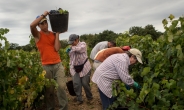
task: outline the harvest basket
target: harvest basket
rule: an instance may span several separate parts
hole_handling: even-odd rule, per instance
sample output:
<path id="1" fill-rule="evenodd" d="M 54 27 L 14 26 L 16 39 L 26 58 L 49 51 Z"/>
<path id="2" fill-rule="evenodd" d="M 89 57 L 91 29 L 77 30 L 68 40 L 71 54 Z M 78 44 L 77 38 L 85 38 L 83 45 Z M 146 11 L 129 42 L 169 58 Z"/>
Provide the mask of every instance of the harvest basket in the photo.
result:
<path id="1" fill-rule="evenodd" d="M 73 81 L 71 80 L 66 83 L 67 87 L 68 90 L 70 95 L 72 96 L 76 96 L 76 94 L 74 90 L 73 83 Z"/>
<path id="2" fill-rule="evenodd" d="M 67 31 L 68 29 L 68 25 L 69 13 L 65 14 L 49 14 L 49 16 L 51 27 L 53 32 L 62 32 L 60 33 Z"/>

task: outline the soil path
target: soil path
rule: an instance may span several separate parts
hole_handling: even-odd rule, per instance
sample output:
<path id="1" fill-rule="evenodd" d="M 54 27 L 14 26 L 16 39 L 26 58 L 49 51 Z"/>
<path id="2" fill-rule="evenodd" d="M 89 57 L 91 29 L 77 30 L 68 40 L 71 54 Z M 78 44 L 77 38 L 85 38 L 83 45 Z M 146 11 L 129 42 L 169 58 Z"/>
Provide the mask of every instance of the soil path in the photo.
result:
<path id="1" fill-rule="evenodd" d="M 96 84 L 91 81 L 90 83 L 91 89 L 93 95 L 93 99 L 91 103 L 89 104 L 87 101 L 87 99 L 85 95 L 84 88 L 82 91 L 82 97 L 84 102 L 82 102 L 84 103 L 80 105 L 76 105 L 74 101 L 73 101 L 75 97 L 76 96 L 71 96 L 68 91 L 67 86 L 65 89 L 67 94 L 68 100 L 68 110 L 102 110 L 102 107 L 99 94 Z M 57 96 L 55 93 L 55 97 L 56 109 L 54 110 L 59 110 Z M 37 110 L 45 110 L 45 105 L 43 104 L 42 106 L 36 109 Z M 69 80 L 71 80 L 71 77 L 66 78 Z M 94 72 L 92 70 L 92 73 L 91 78 Z"/>
<path id="2" fill-rule="evenodd" d="M 73 99 L 76 97 L 69 95 L 68 89 L 67 91 L 67 95 L 69 99 L 69 109 L 67 110 L 102 110 L 101 103 L 98 90 L 96 84 L 91 81 L 90 86 L 91 84 L 91 90 L 93 95 L 93 99 L 91 103 L 89 104 L 87 101 L 87 99 L 85 95 L 84 88 L 82 91 L 82 95 L 84 102 L 83 104 L 79 105 L 75 105 Z"/>

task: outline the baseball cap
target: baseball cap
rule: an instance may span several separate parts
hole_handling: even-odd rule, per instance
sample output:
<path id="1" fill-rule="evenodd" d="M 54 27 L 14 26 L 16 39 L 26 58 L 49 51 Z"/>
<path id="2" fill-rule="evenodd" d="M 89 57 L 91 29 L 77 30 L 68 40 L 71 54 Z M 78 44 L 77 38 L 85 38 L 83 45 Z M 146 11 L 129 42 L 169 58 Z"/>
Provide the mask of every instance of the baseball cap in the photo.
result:
<path id="1" fill-rule="evenodd" d="M 47 18 L 43 18 L 39 23 L 41 23 L 46 20 L 47 20 Z M 40 17 L 40 16 L 39 14 L 36 18 L 36 19 Z"/>
<path id="2" fill-rule="evenodd" d="M 142 55 L 141 51 L 135 48 L 131 48 L 133 49 L 128 50 L 131 54 L 135 55 L 139 63 L 140 62 L 142 64 L 143 64 L 142 61 Z"/>
<path id="3" fill-rule="evenodd" d="M 72 33 L 69 37 L 69 39 L 68 44 L 72 44 L 78 37 L 79 39 L 79 35 L 73 34 Z"/>

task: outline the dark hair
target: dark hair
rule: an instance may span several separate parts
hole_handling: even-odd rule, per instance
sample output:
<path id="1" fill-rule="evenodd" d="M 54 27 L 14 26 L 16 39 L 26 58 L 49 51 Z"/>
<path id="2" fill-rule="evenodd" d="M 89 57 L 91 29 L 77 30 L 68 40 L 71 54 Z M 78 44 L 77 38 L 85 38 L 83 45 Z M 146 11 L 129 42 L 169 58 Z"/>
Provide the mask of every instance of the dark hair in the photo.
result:
<path id="1" fill-rule="evenodd" d="M 132 55 L 135 59 L 137 59 L 135 55 L 134 55 L 128 51 L 126 51 L 126 53 L 129 57 L 129 59 Z"/>
<path id="2" fill-rule="evenodd" d="M 116 47 L 116 43 L 112 41 L 108 41 L 115 47 Z"/>
<path id="3" fill-rule="evenodd" d="M 126 53 L 130 58 L 133 54 L 128 51 L 126 51 Z"/>

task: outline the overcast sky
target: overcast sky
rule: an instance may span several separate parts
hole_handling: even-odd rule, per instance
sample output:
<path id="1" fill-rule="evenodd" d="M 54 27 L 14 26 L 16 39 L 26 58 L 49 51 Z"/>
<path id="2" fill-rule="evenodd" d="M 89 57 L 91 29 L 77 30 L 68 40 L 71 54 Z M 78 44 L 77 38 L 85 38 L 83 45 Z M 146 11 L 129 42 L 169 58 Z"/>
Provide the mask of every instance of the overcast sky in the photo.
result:
<path id="1" fill-rule="evenodd" d="M 68 31 L 64 33 L 60 34 L 60 40 L 64 39 L 68 39 L 69 35 L 74 33 L 79 35 L 86 34 L 97 34 L 106 30 L 110 30 L 116 33 L 122 33 L 129 30 L 130 27 L 135 26 L 139 26 L 143 27 L 149 24 L 152 24 L 156 30 L 160 31 L 164 31 L 162 24 L 162 20 L 166 18 L 172 13 L 175 17 L 179 17 L 184 15 L 184 0 L 0 0 L 0 28 L 6 28 L 11 29 L 9 33 L 5 35 L 10 43 L 17 43 L 21 46 L 29 43 L 30 27 L 31 22 L 35 19 L 37 15 L 41 15 L 44 11 L 48 11 L 60 8 L 64 9 L 69 11 L 69 20 Z M 49 24 L 49 30 L 51 30 L 50 23 Z"/>

